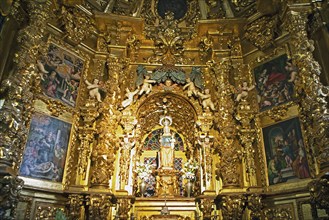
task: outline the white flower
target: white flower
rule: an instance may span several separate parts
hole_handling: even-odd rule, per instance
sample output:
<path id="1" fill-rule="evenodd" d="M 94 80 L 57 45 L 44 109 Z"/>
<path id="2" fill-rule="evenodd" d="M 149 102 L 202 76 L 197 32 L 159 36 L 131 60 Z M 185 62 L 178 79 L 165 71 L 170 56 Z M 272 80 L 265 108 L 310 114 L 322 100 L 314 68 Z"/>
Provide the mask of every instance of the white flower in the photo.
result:
<path id="1" fill-rule="evenodd" d="M 134 170 L 137 174 L 139 178 L 145 181 L 146 180 L 147 180 L 152 172 L 153 165 L 148 162 L 146 163 L 136 162 L 136 169 Z"/>
<path id="2" fill-rule="evenodd" d="M 198 164 L 194 161 L 190 160 L 188 162 L 184 163 L 184 166 L 181 171 L 183 173 L 182 177 L 188 179 L 195 179 L 195 172 L 198 168 Z"/>

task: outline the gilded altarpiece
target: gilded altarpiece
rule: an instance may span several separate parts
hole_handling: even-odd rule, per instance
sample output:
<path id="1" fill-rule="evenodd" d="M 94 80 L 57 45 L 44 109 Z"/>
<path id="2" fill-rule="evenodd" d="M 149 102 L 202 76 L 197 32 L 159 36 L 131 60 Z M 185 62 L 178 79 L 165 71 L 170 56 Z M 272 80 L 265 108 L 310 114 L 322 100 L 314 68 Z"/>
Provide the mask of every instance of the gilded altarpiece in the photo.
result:
<path id="1" fill-rule="evenodd" d="M 5 145 L 1 149 L 1 158 L 20 172 L 26 182 L 25 196 L 33 199 L 33 217 L 40 219 L 63 214 L 65 202 L 69 204 L 64 214 L 75 219 L 204 219 L 278 218 L 291 219 L 296 217 L 294 199 L 283 190 L 302 190 L 297 199 L 307 199 L 307 183 L 327 165 L 327 152 L 325 132 L 327 127 L 326 90 L 319 81 L 319 68 L 312 56 L 314 45 L 308 40 L 305 28 L 305 14 L 282 1 L 279 8 L 285 8 L 279 18 L 274 9 L 269 13 L 254 1 L 226 1 L 227 5 L 218 1 L 164 1 L 156 0 L 134 1 L 119 1 L 70 0 L 66 1 L 40 1 L 40 5 L 28 3 L 29 24 L 19 34 L 20 49 L 15 56 L 19 77 L 3 82 L 0 93 L 9 91 L 9 99 L 0 99 L 0 110 L 6 125 Z M 45 128 L 36 123 L 33 107 L 55 126 Z M 325 182 L 325 177 L 311 188 L 314 204 L 322 204 L 323 198 L 314 192 Z M 33 190 L 52 190 L 54 197 L 43 194 L 36 199 Z M 28 138 L 24 154 L 18 152 L 23 144 L 28 126 L 32 138 Z M 4 186 L 9 182 L 19 191 L 21 182 L 6 177 Z M 247 18 L 259 8 L 260 12 L 248 19 L 232 18 L 245 12 Z M 29 209 L 30 199 L 21 199 L 21 209 Z M 148 167 L 144 174 L 138 173 L 138 165 Z M 11 146 L 11 138 L 16 136 L 21 138 Z M 298 4 L 301 11 L 308 8 Z M 39 133 L 50 138 L 39 138 Z M 69 196 L 59 197 L 65 191 Z M 63 170 L 66 151 L 68 155 Z M 277 25 L 280 18 L 284 24 Z M 53 128 L 57 138 L 52 137 Z M 224 19 L 225 14 L 232 19 Z"/>

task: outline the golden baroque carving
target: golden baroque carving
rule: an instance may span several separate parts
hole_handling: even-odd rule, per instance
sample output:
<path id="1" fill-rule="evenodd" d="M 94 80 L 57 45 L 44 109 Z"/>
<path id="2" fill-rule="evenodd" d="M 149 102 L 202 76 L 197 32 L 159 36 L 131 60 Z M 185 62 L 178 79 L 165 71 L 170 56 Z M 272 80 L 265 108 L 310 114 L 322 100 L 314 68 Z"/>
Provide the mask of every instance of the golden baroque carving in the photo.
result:
<path id="1" fill-rule="evenodd" d="M 238 131 L 240 141 L 243 147 L 244 147 L 243 151 L 244 161 L 246 165 L 246 178 L 249 183 L 249 186 L 256 186 L 257 184 L 255 166 L 255 157 L 254 159 L 255 153 L 253 143 L 255 139 L 255 131 L 252 127 L 251 123 L 254 118 L 254 114 L 256 113 L 251 107 L 249 103 L 244 99 L 242 99 L 238 104 L 237 108 L 237 112 L 235 116 L 235 117 L 241 124 L 242 125 L 238 127 L 239 133 Z"/>
<path id="2" fill-rule="evenodd" d="M 72 131 L 72 133 L 70 141 L 71 141 L 70 148 L 68 155 L 67 163 L 65 167 L 66 170 L 65 171 L 64 185 L 64 189 L 66 189 L 69 187 L 76 176 L 76 172 L 75 172 L 78 168 L 78 162 L 77 164 L 78 157 L 79 156 L 74 153 L 77 151 L 78 146 L 77 139 L 79 137 L 77 137 L 79 129 L 79 117 L 78 113 L 74 113 L 76 114 L 73 114 Z"/>
<path id="3" fill-rule="evenodd" d="M 34 76 L 28 71 L 20 71 L 17 75 L 21 77 L 19 78 L 15 75 L 10 77 L 2 82 L 0 88 L 0 94 L 4 96 L 4 102 L 3 106 L 0 110 L 0 134 L 2 138 L 2 141 L 0 149 L 0 157 L 2 161 L 1 163 L 9 167 L 13 167 L 16 172 L 21 160 L 22 154 L 22 144 L 25 140 L 27 136 L 27 130 L 31 116 L 32 108 L 33 95 L 30 91 L 31 78 Z"/>
<path id="4" fill-rule="evenodd" d="M 128 197 L 126 198 L 118 198 L 117 205 L 118 208 L 117 212 L 116 217 L 118 217 L 118 219 L 128 219 L 129 217 L 129 212 L 132 206 L 132 204 L 134 201 L 134 200 Z"/>
<path id="5" fill-rule="evenodd" d="M 152 56 L 148 58 L 148 63 L 157 63 L 170 64 L 172 65 L 176 63 L 180 64 L 188 62 L 191 64 L 192 60 L 184 56 L 184 44 L 186 40 L 190 39 L 190 33 L 183 33 L 181 29 L 178 26 L 178 21 L 174 19 L 174 15 L 172 12 L 168 12 L 164 19 L 160 19 L 160 23 L 158 28 L 149 32 L 151 39 L 153 39 L 155 48 Z"/>
<path id="6" fill-rule="evenodd" d="M 200 41 L 198 45 L 199 49 L 200 59 L 201 61 L 205 61 L 210 59 L 212 55 L 213 45 L 213 41 L 212 37 L 208 34 L 202 37 L 201 37 Z"/>
<path id="7" fill-rule="evenodd" d="M 93 194 L 86 196 L 86 205 L 89 206 L 89 219 L 108 219 L 109 214 L 111 213 L 111 209 L 114 205 L 114 196 L 109 194 Z"/>
<path id="8" fill-rule="evenodd" d="M 216 179 L 217 179 L 221 178 L 223 183 L 223 187 L 234 186 L 239 186 L 241 182 L 241 171 L 240 173 L 241 167 L 242 153 L 240 145 L 237 140 L 233 139 L 228 139 L 224 137 L 220 139 L 220 162 L 216 164 Z"/>
<path id="9" fill-rule="evenodd" d="M 108 188 L 109 181 L 114 171 L 114 165 L 115 157 L 116 153 L 119 148 L 119 137 L 118 139 L 115 133 L 121 117 L 121 113 L 113 108 L 113 110 L 109 109 L 105 103 L 100 109 L 101 114 L 101 118 L 97 125 L 97 132 L 99 136 L 97 144 L 93 149 L 91 156 L 91 182 L 92 186 L 102 186 Z M 114 105 L 110 104 L 112 107 Z"/>
<path id="10" fill-rule="evenodd" d="M 79 132 L 78 137 L 81 143 L 80 144 L 77 149 L 79 153 L 78 162 L 78 167 L 79 171 L 78 172 L 82 177 L 83 180 L 87 179 L 86 178 L 86 173 L 89 159 L 91 152 L 92 144 L 94 140 L 94 136 L 96 132 L 95 123 L 96 119 L 99 115 L 98 109 L 94 99 L 92 100 L 88 99 L 84 107 L 80 107 L 80 115 L 82 119 L 82 124 L 77 128 L 79 128 Z"/>
<path id="11" fill-rule="evenodd" d="M 258 194 L 252 194 L 247 196 L 247 208 L 251 211 L 250 215 L 251 219 L 256 218 L 261 218 L 262 214 L 262 211 L 264 207 L 264 205 L 262 201 L 262 196 Z"/>
<path id="12" fill-rule="evenodd" d="M 61 10 L 61 21 L 64 26 L 64 28 L 68 38 L 74 42 L 75 44 L 79 44 L 80 43 L 86 38 L 91 35 L 95 33 L 96 29 L 94 20 L 84 12 L 77 8 L 70 8 L 62 7 Z"/>
<path id="13" fill-rule="evenodd" d="M 290 208 L 269 208 L 264 211 L 264 216 L 265 214 L 266 219 L 273 219 L 284 220 L 288 220 L 293 219 L 293 213 L 292 215 L 293 210 Z"/>
<path id="14" fill-rule="evenodd" d="M 227 137 L 233 137 L 235 128 L 234 130 L 235 125 L 233 120 L 234 108 L 233 109 L 234 103 L 232 97 L 234 91 L 234 87 L 229 84 L 228 78 L 229 72 L 232 67 L 230 59 L 225 59 L 219 63 L 213 60 L 207 61 L 207 67 L 206 71 L 207 75 L 212 76 L 211 80 L 213 83 L 213 88 L 215 89 L 214 94 L 215 95 L 214 100 L 216 100 L 216 104 L 218 111 L 214 113 L 214 126 L 216 130 L 220 129 L 223 135 Z"/>
<path id="15" fill-rule="evenodd" d="M 271 109 L 267 111 L 259 113 L 258 115 L 261 117 L 263 116 L 267 116 L 268 117 L 275 122 L 281 121 L 285 118 L 287 117 L 288 111 L 291 106 L 295 104 L 293 102 L 289 102 L 289 103 L 282 105 L 278 107 L 274 107 Z"/>
<path id="16" fill-rule="evenodd" d="M 127 47 L 126 48 L 126 52 L 128 59 L 129 57 L 131 61 L 134 62 L 137 60 L 138 54 L 141 44 L 141 40 L 137 38 L 138 37 L 134 34 L 130 34 L 127 39 L 126 42 Z"/>
<path id="17" fill-rule="evenodd" d="M 267 184 L 267 173 L 265 167 L 265 163 L 261 161 L 264 161 L 265 160 L 263 152 L 263 148 L 260 145 L 260 141 L 257 145 L 257 149 L 256 147 L 258 157 L 256 161 L 260 161 L 257 165 L 259 168 L 258 170 L 260 173 L 260 175 L 261 184 L 264 188 Z M 262 134 L 261 121 L 259 117 L 255 117 L 255 125 L 256 133 L 255 138 L 258 140 L 262 140 Z"/>
<path id="18" fill-rule="evenodd" d="M 20 193 L 22 189 L 24 183 L 23 180 L 22 180 L 17 177 L 7 176 L 2 176 L 1 174 L 0 179 L 0 195 L 1 193 L 0 200 L 0 204 L 1 210 L 0 215 L 0 219 L 15 219 L 16 214 L 15 210 L 19 201 Z"/>
<path id="19" fill-rule="evenodd" d="M 68 197 L 69 201 L 68 202 L 68 210 L 69 214 L 72 218 L 73 219 L 79 219 L 81 211 L 82 211 L 82 207 L 83 205 L 84 199 L 83 195 L 75 194 L 70 194 Z"/>
<path id="20" fill-rule="evenodd" d="M 325 209 L 326 213 L 329 214 L 329 202 L 327 198 L 329 197 L 329 175 L 327 174 L 320 178 L 312 181 L 312 182 L 309 183 L 310 199 L 310 203 L 314 206 L 313 209 Z"/>
<path id="21" fill-rule="evenodd" d="M 19 49 L 15 54 L 14 61 L 19 69 L 27 69 L 36 62 L 36 59 L 39 54 L 45 54 L 44 52 L 46 49 L 45 43 L 43 40 L 44 34 L 47 24 L 47 22 L 51 14 L 50 7 L 49 3 L 40 3 L 36 1 L 28 1 L 27 7 L 28 7 L 27 11 L 29 16 L 29 25 L 19 31 L 18 35 L 17 40 L 19 44 Z"/>
<path id="22" fill-rule="evenodd" d="M 187 143 L 194 143 L 194 136 L 196 116 L 196 112 L 193 106 L 185 99 L 173 93 L 168 92 L 164 92 L 153 95 L 147 98 L 140 106 L 138 110 L 138 123 L 140 124 L 141 132 L 141 137 L 142 137 L 149 132 L 156 126 L 157 126 L 161 115 L 163 115 L 163 109 L 161 104 L 164 98 L 168 99 L 166 105 L 170 106 L 167 114 L 174 118 L 172 126 L 176 129 L 178 133 L 182 134 L 186 139 Z M 192 150 L 191 148 L 187 150 Z"/>
<path id="23" fill-rule="evenodd" d="M 221 207 L 223 219 L 227 220 L 242 219 L 242 217 L 245 207 L 247 200 L 246 196 L 244 195 L 234 195 L 228 196 L 229 195 L 225 195 L 221 196 L 217 196 L 220 198 L 215 200 L 219 200 L 219 207 Z"/>
<path id="24" fill-rule="evenodd" d="M 199 208 L 203 215 L 203 219 L 207 220 L 208 219 L 212 219 L 212 213 L 214 209 L 214 204 L 215 206 L 214 199 L 212 198 L 199 198 L 201 199 L 197 199 L 198 205 Z"/>
<path id="25" fill-rule="evenodd" d="M 37 203 L 35 217 L 36 220 L 47 219 L 55 219 L 56 213 L 60 211 L 63 212 L 65 211 L 64 206 L 62 206 L 62 207 L 58 205 L 54 206 L 53 204 L 49 203 Z"/>
<path id="26" fill-rule="evenodd" d="M 109 46 L 111 42 L 112 38 L 111 37 L 111 33 L 110 35 L 109 30 L 105 31 L 107 32 L 101 32 L 98 34 L 97 43 L 97 50 L 101 52 L 110 52 L 109 50 Z"/>
<path id="27" fill-rule="evenodd" d="M 297 80 L 295 86 L 299 96 L 300 97 L 299 102 L 302 122 L 308 124 L 305 127 L 307 136 L 306 137 L 308 145 L 307 150 L 311 147 L 314 149 L 314 153 L 322 167 L 320 169 L 328 168 L 329 154 L 329 139 L 326 131 L 329 129 L 329 114 L 327 108 L 327 104 L 322 92 L 323 86 L 319 79 L 320 70 L 319 65 L 314 59 L 312 53 L 314 49 L 313 42 L 308 39 L 306 29 L 307 17 L 307 13 L 291 11 L 287 15 L 285 29 L 291 33 L 292 38 L 291 42 L 293 54 L 295 54 L 294 59 L 295 63 L 299 70 Z"/>
<path id="28" fill-rule="evenodd" d="M 265 16 L 254 21 L 246 26 L 245 31 L 246 31 L 245 36 L 252 44 L 261 50 L 267 49 L 269 47 L 273 45 L 273 42 L 276 36 L 275 36 L 277 21 L 277 16 L 271 16 L 273 17 Z"/>

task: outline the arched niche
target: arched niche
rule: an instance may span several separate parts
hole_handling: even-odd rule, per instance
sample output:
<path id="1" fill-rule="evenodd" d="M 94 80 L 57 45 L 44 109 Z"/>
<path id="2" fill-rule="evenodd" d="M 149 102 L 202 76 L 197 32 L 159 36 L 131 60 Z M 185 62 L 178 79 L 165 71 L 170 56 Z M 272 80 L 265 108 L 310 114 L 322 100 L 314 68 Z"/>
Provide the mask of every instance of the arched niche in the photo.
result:
<path id="1" fill-rule="evenodd" d="M 159 151 L 161 146 L 160 141 L 160 135 L 163 131 L 161 127 L 157 126 L 156 128 L 144 136 L 142 142 L 142 147 L 141 145 L 142 152 L 138 160 L 146 163 L 150 163 L 157 167 L 157 163 L 158 159 L 157 155 Z M 174 169 L 178 171 L 182 169 L 185 162 L 187 161 L 185 153 L 185 149 L 186 147 L 184 137 L 175 130 L 171 128 L 171 130 L 175 135 L 175 139 L 176 141 L 175 146 L 175 150 Z M 144 196 L 149 197 L 153 197 L 155 192 L 156 178 L 155 180 L 156 175 L 151 175 L 151 177 L 146 181 L 147 185 L 147 189 Z M 180 188 L 180 194 L 183 195 L 183 180 L 181 176 L 182 175 L 178 175 L 178 185 Z"/>
<path id="2" fill-rule="evenodd" d="M 159 126 L 160 117 L 164 115 L 165 108 L 167 112 L 166 114 L 172 117 L 172 123 L 171 127 L 184 137 L 184 139 L 186 142 L 186 149 L 188 152 L 192 150 L 191 147 L 193 146 L 195 134 L 195 123 L 197 119 L 197 112 L 195 108 L 189 100 L 177 94 L 170 92 L 160 92 L 162 93 L 157 93 L 146 98 L 139 106 L 137 110 L 137 118 L 140 128 L 141 133 L 140 137 L 144 137 L 144 136 L 152 131 L 155 127 Z"/>

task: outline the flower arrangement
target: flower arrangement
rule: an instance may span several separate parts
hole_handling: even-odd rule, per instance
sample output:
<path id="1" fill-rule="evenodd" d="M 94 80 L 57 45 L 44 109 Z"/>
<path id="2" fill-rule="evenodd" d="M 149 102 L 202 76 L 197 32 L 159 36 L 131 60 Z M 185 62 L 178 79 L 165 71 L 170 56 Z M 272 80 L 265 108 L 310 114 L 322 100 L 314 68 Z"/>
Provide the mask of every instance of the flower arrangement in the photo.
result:
<path id="1" fill-rule="evenodd" d="M 199 167 L 196 161 L 188 160 L 190 161 L 187 161 L 184 165 L 184 166 L 181 171 L 183 174 L 182 176 L 184 179 L 195 180 L 195 172 L 198 168 Z"/>
<path id="2" fill-rule="evenodd" d="M 149 162 L 145 163 L 140 162 L 136 162 L 136 167 L 135 171 L 140 179 L 146 181 L 149 177 L 152 172 L 153 165 L 150 163 Z"/>

